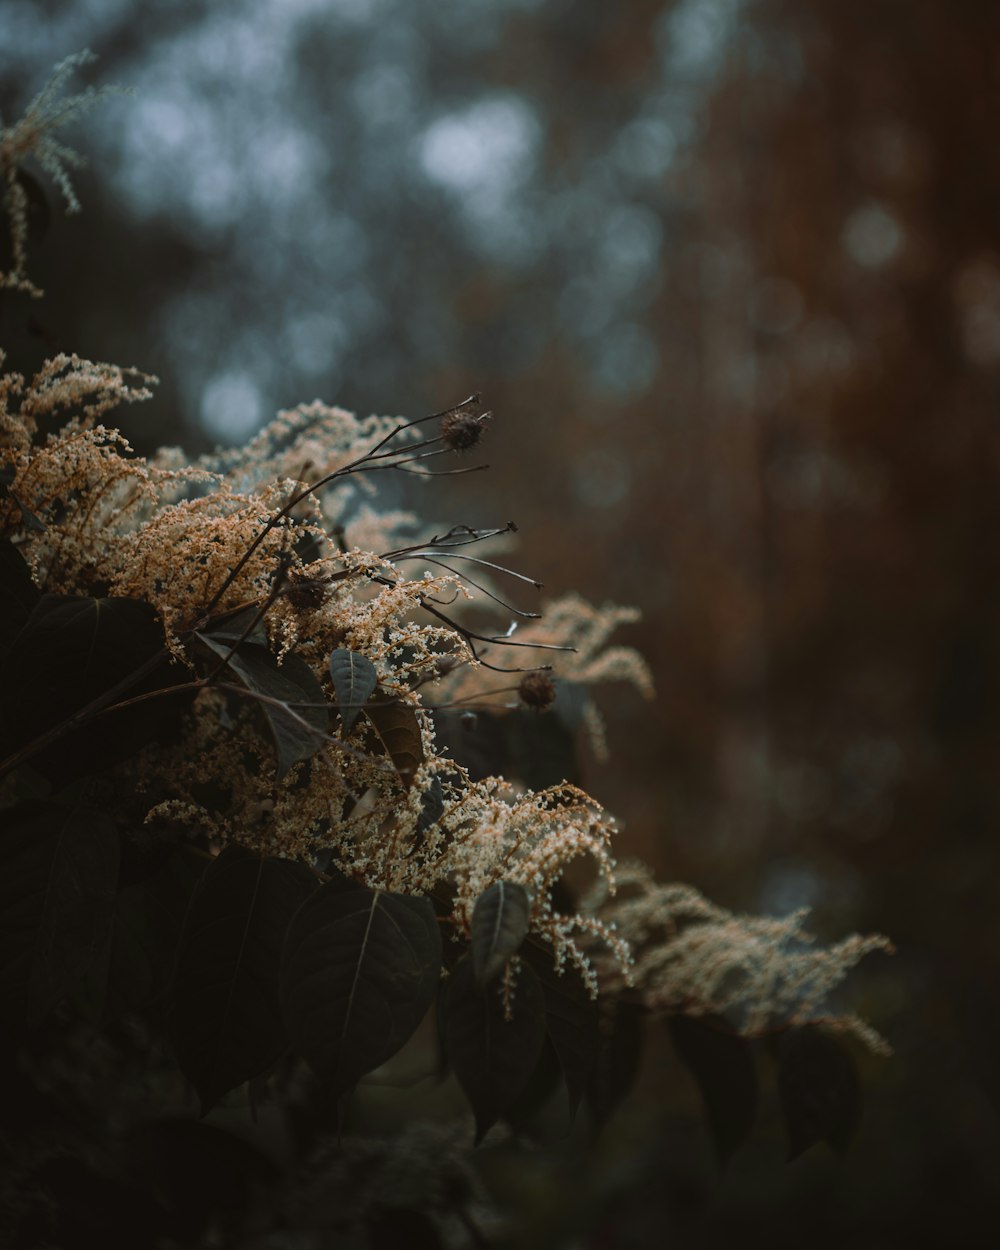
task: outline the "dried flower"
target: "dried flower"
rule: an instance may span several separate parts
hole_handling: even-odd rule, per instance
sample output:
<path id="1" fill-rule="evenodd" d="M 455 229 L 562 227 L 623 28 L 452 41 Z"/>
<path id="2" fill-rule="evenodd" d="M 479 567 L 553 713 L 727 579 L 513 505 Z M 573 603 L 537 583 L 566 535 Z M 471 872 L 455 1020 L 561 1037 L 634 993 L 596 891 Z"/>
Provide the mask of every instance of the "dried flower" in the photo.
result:
<path id="1" fill-rule="evenodd" d="M 486 424 L 492 415 L 490 412 L 478 414 L 458 409 L 445 413 L 441 420 L 441 436 L 447 446 L 453 450 L 464 451 L 470 449 L 479 442 L 486 428 Z"/>
<path id="2" fill-rule="evenodd" d="M 518 686 L 518 695 L 521 702 L 527 707 L 540 711 L 548 709 L 554 701 L 556 696 L 556 685 L 550 673 L 543 671 L 534 671 L 524 675 Z"/>

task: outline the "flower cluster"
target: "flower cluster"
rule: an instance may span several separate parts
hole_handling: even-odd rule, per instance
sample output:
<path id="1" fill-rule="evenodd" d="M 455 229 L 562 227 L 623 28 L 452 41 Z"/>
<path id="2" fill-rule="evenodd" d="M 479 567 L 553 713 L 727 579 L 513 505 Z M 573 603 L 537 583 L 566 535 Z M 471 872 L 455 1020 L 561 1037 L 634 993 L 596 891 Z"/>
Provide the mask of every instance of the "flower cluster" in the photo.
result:
<path id="1" fill-rule="evenodd" d="M 601 881 L 582 904 L 582 909 L 612 923 L 637 954 L 630 978 L 650 1008 L 694 1015 L 725 1014 L 746 1036 L 760 1035 L 774 1028 L 821 1021 L 835 1031 L 853 1034 L 873 1051 L 890 1054 L 890 1046 L 867 1022 L 852 1014 L 830 1014 L 823 1005 L 863 956 L 878 950 L 892 953 L 892 944 L 882 935 L 851 935 L 829 947 L 820 947 L 805 929 L 809 909 L 801 909 L 783 917 L 737 915 L 712 903 L 687 884 L 655 882 L 645 864 L 626 863 L 617 868 L 617 894 L 612 898 Z"/>
<path id="2" fill-rule="evenodd" d="M 617 869 L 612 851 L 615 823 L 590 796 L 564 780 L 534 792 L 497 775 L 476 779 L 438 740 L 438 711 L 487 705 L 498 715 L 545 716 L 564 689 L 575 693 L 577 718 L 601 755 L 604 729 L 589 689 L 610 679 L 629 682 L 648 699 L 654 692 L 648 666 L 633 648 L 609 645 L 614 630 L 636 618 L 635 610 L 567 595 L 500 635 L 472 627 L 467 608 L 500 602 L 493 582 L 512 572 L 465 549 L 507 535 L 513 527 L 483 531 L 461 526 L 414 543 L 416 516 L 378 510 L 376 471 L 422 472 L 422 460 L 470 450 L 490 419 L 476 394 L 446 412 L 414 421 L 359 416 L 317 401 L 282 413 L 246 447 L 187 462 L 173 449 L 143 460 L 104 419 L 119 405 L 148 398 L 153 377 L 60 354 L 29 380 L 10 372 L 0 376 L 0 538 L 22 555 L 36 588 L 50 594 L 138 599 L 156 614 L 176 682 L 126 702 L 186 692 L 184 732 L 116 764 L 131 804 L 130 825 L 142 839 L 191 840 L 214 851 L 231 844 L 337 871 L 370 888 L 433 898 L 454 938 L 469 941 L 477 902 L 497 882 L 512 883 L 530 900 L 527 931 L 549 950 L 555 968 L 576 967 L 590 991 L 633 984 L 651 1007 L 692 1012 L 739 1011 L 744 1030 L 757 1033 L 774 1022 L 822 1020 L 825 996 L 863 954 L 888 946 L 884 938 L 850 938 L 825 952 L 812 946 L 798 914 L 783 920 L 735 917 L 682 886 L 657 885 L 643 869 Z M 87 93 L 58 105 L 56 95 L 76 61 L 65 63 L 19 124 L 0 131 L 0 172 L 6 179 L 15 264 L 5 283 L 32 289 L 24 274 L 25 222 L 17 171 L 32 150 L 74 203 L 63 166 L 72 155 L 51 138 L 53 129 L 96 97 Z M 568 865 L 582 856 L 593 861 L 599 885 L 577 906 L 555 901 Z M 877 1047 L 881 1039 L 852 1016 L 833 1019 Z M 516 674 L 516 684 L 498 685 L 497 672 Z"/>

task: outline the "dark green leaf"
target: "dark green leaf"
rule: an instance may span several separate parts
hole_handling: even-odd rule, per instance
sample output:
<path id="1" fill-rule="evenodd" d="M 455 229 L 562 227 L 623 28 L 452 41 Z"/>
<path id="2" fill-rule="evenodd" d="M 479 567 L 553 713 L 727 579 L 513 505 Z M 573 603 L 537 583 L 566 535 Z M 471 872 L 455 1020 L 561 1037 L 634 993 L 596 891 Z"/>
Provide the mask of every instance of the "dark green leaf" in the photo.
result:
<path id="1" fill-rule="evenodd" d="M 293 915 L 316 888 L 316 879 L 305 866 L 289 860 L 259 857 L 235 847 L 225 850 L 205 872 L 187 920 L 176 969 L 172 1029 L 174 1047 L 181 1069 L 198 1090 L 204 1114 L 226 1092 L 261 1072 L 277 1059 L 286 1045 L 278 997 L 279 972 L 284 939 Z"/>
<path id="2" fill-rule="evenodd" d="M 516 1100 L 504 1113 L 505 1120 L 517 1131 L 531 1131 L 537 1124 L 541 1114 L 553 1100 L 560 1096 L 562 1083 L 562 1070 L 550 1038 L 546 1038 L 533 1072 L 526 1085 Z"/>
<path id="3" fill-rule="evenodd" d="M 478 899 L 473 910 L 470 947 L 476 977 L 481 984 L 488 982 L 500 973 L 510 956 L 516 953 L 527 934 L 531 908 L 531 898 L 524 886 L 518 883 L 499 881 L 489 886 Z"/>
<path id="4" fill-rule="evenodd" d="M 14 751 L 117 688 L 114 700 L 170 685 L 176 679 L 163 649 L 163 629 L 153 609 L 142 601 L 119 598 L 95 598 L 46 594 L 40 597 L 7 652 L 0 670 L 0 687 L 4 689 L 3 724 L 8 747 Z M 65 781 L 72 772 L 91 771 L 128 756 L 164 732 L 166 706 L 159 699 L 107 715 L 64 738 L 45 756 L 44 769 Z"/>
<path id="5" fill-rule="evenodd" d="M 252 692 L 265 696 L 259 703 L 270 728 L 277 752 L 276 776 L 279 781 L 294 763 L 311 757 L 325 742 L 328 730 L 328 712 L 323 691 L 308 665 L 294 653 L 286 655 L 281 666 L 267 648 L 245 643 L 230 654 L 232 643 L 222 642 L 206 633 L 197 635 L 216 655 L 226 659 L 226 665 L 240 683 Z"/>
<path id="6" fill-rule="evenodd" d="M 839 1150 L 845 1150 L 854 1136 L 860 1116 L 860 1087 L 853 1061 L 841 1044 L 814 1026 L 788 1030 L 781 1038 L 778 1048 L 778 1089 L 789 1146 L 788 1160 L 793 1160 L 818 1141 L 824 1140 Z"/>
<path id="7" fill-rule="evenodd" d="M 433 713 L 436 740 L 439 750 L 465 768 L 474 782 L 489 776 L 506 776 L 510 770 L 510 762 L 506 728 L 502 716 L 479 712 L 474 714 L 439 710 Z"/>
<path id="8" fill-rule="evenodd" d="M 15 496 L 15 500 L 20 512 L 23 525 L 25 529 L 37 532 L 45 532 L 46 526 L 20 499 Z"/>
<path id="9" fill-rule="evenodd" d="M 703 1100 L 713 1141 L 720 1163 L 726 1163 L 748 1136 L 755 1121 L 758 1103 L 758 1082 L 751 1045 L 747 1039 L 735 1034 L 725 1020 L 714 1017 L 699 1018 L 678 1015 L 668 1018 L 667 1024 L 676 1053 L 695 1079 Z"/>
<path id="10" fill-rule="evenodd" d="M 620 999 L 600 1001 L 598 1045 L 597 1059 L 592 1070 L 586 1093 L 587 1101 L 598 1129 L 604 1125 L 631 1089 L 638 1074 L 642 1051 L 642 1011 L 635 1005 Z"/>
<path id="11" fill-rule="evenodd" d="M 419 767 L 425 761 L 419 722 L 412 706 L 396 701 L 376 701 L 367 704 L 364 710 L 367 717 L 404 783 L 408 785 Z"/>
<path id="12" fill-rule="evenodd" d="M 436 915 L 429 899 L 385 892 L 337 879 L 319 889 L 298 912 L 287 935 L 281 977 L 281 1001 L 289 1041 L 338 1096 L 353 1088 L 359 1079 L 392 1057 L 414 1032 L 433 1000 L 441 969 L 441 940 Z"/>
<path id="13" fill-rule="evenodd" d="M 140 1011 L 164 1004 L 167 992 L 172 982 L 182 935 L 200 879 L 207 867 L 207 860 L 183 847 L 164 846 L 150 855 L 142 873 L 120 890 L 116 905 L 109 963 L 107 1011 L 113 1016 L 127 1010 Z"/>
<path id="14" fill-rule="evenodd" d="M 0 542 L 0 656 L 4 653 L 26 622 L 40 595 L 33 581 L 27 564 L 19 552 L 8 539 Z"/>
<path id="15" fill-rule="evenodd" d="M 9 464 L 0 468 L 0 499 L 11 498 L 19 509 L 24 528 L 38 532 L 45 532 L 46 526 L 39 519 L 10 488 L 15 480 L 16 474 L 15 467 Z"/>
<path id="16" fill-rule="evenodd" d="M 113 822 L 103 814 L 51 804 L 32 804 L 4 812 L 4 831 L 0 843 L 0 998 L 13 1021 L 25 1021 L 29 1028 L 39 1023 L 57 1003 L 79 987 L 93 960 L 105 949 L 112 917 L 119 862 L 119 838 Z"/>
<path id="17" fill-rule="evenodd" d="M 529 943 L 524 947 L 524 954 L 538 975 L 544 994 L 547 1031 L 562 1070 L 567 1090 L 571 1117 L 575 1116 L 580 1100 L 587 1091 L 601 1052 L 601 1037 L 597 1003 L 590 995 L 579 970 L 569 962 L 560 974 L 553 966 L 551 951 Z"/>
<path id="18" fill-rule="evenodd" d="M 551 713 L 540 715 L 536 711 L 520 710 L 509 713 L 504 722 L 506 732 L 508 764 L 503 775 L 517 777 L 526 787 L 537 790 L 566 781 L 574 782 L 579 775 L 574 734 L 564 725 L 554 709 Z"/>
<path id="19" fill-rule="evenodd" d="M 443 999 L 445 1044 L 449 1063 L 472 1107 L 476 1121 L 476 1142 L 480 1141 L 491 1126 L 514 1104 L 527 1086 L 541 1054 L 545 1036 L 544 999 L 539 981 L 530 967 L 523 963 L 518 971 L 511 1018 L 506 1020 L 502 995 L 499 985 L 480 986 L 470 955 L 459 961 L 449 978 Z"/>
<path id="20" fill-rule="evenodd" d="M 351 731 L 365 705 L 377 686 L 377 673 L 370 660 L 364 655 L 345 649 L 337 649 L 332 652 L 329 662 L 329 669 L 333 683 L 342 726 L 342 734 L 346 737 Z"/>
<path id="21" fill-rule="evenodd" d="M 212 638 L 230 644 L 246 642 L 252 644 L 267 647 L 268 640 L 263 618 L 257 605 L 251 605 L 222 618 L 211 621 L 204 632 Z"/>
<path id="22" fill-rule="evenodd" d="M 440 777 L 435 775 L 421 798 L 421 807 L 416 829 L 418 836 L 426 833 L 441 817 L 444 813 L 444 792 Z"/>

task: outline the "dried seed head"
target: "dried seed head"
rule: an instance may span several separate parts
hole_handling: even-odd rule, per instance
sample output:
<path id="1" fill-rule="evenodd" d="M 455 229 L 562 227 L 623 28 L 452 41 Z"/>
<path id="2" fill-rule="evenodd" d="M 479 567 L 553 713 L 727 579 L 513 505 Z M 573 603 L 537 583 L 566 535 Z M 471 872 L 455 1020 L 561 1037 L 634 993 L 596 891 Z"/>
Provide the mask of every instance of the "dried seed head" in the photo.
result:
<path id="1" fill-rule="evenodd" d="M 550 673 L 542 671 L 528 672 L 521 680 L 518 689 L 519 698 L 525 706 L 541 711 L 549 708 L 555 700 L 556 694 L 556 684 Z"/>
<path id="2" fill-rule="evenodd" d="M 493 413 L 474 414 L 457 409 L 447 413 L 442 417 L 440 426 L 441 436 L 446 445 L 453 450 L 466 451 L 478 443 L 486 428 L 486 423 Z"/>

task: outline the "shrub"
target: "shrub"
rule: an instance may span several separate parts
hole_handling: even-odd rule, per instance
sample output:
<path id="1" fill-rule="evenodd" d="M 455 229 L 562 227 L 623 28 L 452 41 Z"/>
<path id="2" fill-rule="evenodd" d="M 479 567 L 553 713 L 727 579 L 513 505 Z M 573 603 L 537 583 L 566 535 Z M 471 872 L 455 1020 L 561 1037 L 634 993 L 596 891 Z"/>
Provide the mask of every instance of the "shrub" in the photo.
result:
<path id="1" fill-rule="evenodd" d="M 686 886 L 657 884 L 643 865 L 616 863 L 614 820 L 572 780 L 578 734 L 603 742 L 593 686 L 617 678 L 652 698 L 651 674 L 637 652 L 608 642 L 633 611 L 565 595 L 539 615 L 509 603 L 505 587 L 531 581 L 488 554 L 512 525 L 480 531 L 461 524 L 415 541 L 419 518 L 379 507 L 378 473 L 427 474 L 427 460 L 470 453 L 491 425 L 478 396 L 416 421 L 361 417 L 318 401 L 284 412 L 245 447 L 188 462 L 173 448 L 143 460 L 105 420 L 116 407 L 149 397 L 152 376 L 59 354 L 29 380 L 9 371 L 0 382 L 0 647 L 2 651 L 3 979 L 23 1065 L 94 1066 L 95 1037 L 158 1075 L 161 1115 L 181 1095 L 175 1070 L 197 1091 L 203 1116 L 240 1086 L 288 1110 L 319 1098 L 328 1127 L 345 1116 L 352 1093 L 418 1035 L 456 1078 L 474 1117 L 477 1142 L 561 1077 L 573 1111 L 582 1102 L 599 1126 L 627 1091 L 636 1068 L 642 1018 L 665 1017 L 677 1051 L 702 1087 L 715 1144 L 724 1157 L 749 1133 L 758 1095 L 749 1039 L 780 1039 L 780 1088 L 793 1152 L 822 1139 L 845 1145 L 856 1115 L 856 1081 L 837 1034 L 852 1033 L 876 1051 L 887 1047 L 867 1023 L 827 1007 L 828 994 L 863 955 L 889 945 L 877 935 L 816 947 L 800 913 L 781 919 L 733 916 Z M 371 1139 L 302 1147 L 309 1168 L 290 1182 L 301 1208 L 322 1176 L 335 1176 L 345 1220 L 374 1228 L 406 1211 L 442 1232 L 445 1211 L 466 1210 L 475 1186 L 454 1130 L 417 1119 L 394 1146 Z M 34 155 L 74 202 L 52 130 L 80 109 L 57 97 L 74 57 L 0 141 L 14 264 L 6 284 L 37 295 L 27 276 L 22 162 Z M 403 1202 L 372 1180 L 427 1170 L 421 1134 L 442 1143 L 428 1182 Z M 51 1140 L 20 1161 L 44 1192 L 53 1153 Z M 483 625 L 482 602 L 519 619 L 516 632 Z M 119 1146 L 142 1133 L 119 1093 Z M 570 886 L 564 874 L 581 857 L 594 865 L 589 884 Z M 369 1168 L 360 1197 L 351 1160 Z"/>

